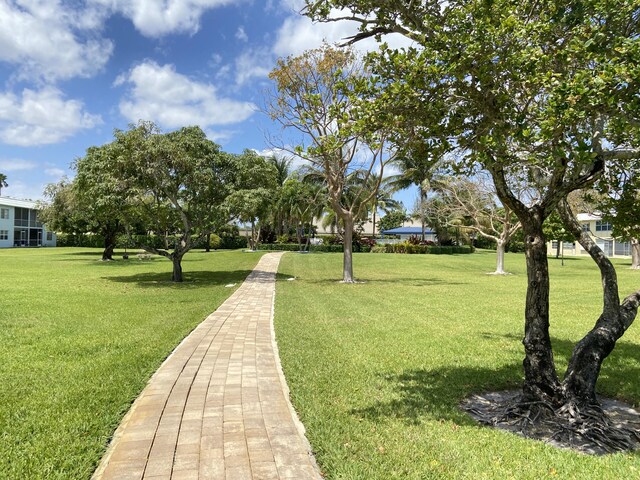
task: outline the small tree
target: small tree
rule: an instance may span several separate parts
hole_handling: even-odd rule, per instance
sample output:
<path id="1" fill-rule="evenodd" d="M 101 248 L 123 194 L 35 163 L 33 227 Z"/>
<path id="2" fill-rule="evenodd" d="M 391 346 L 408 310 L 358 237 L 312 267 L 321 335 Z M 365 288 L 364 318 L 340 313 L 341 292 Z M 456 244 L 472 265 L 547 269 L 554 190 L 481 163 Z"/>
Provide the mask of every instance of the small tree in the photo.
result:
<path id="1" fill-rule="evenodd" d="M 141 122 L 126 131 L 116 130 L 114 144 L 118 155 L 112 156 L 109 168 L 116 182 L 127 186 L 127 200 L 139 209 L 149 229 L 159 233 L 171 234 L 174 238 L 173 248 L 158 249 L 146 244 L 140 245 L 145 251 L 163 256 L 173 262 L 172 282 L 183 282 L 182 258 L 192 248 L 194 241 L 203 238 L 212 232 L 215 227 L 225 223 L 228 219 L 227 210 L 222 206 L 234 187 L 236 166 L 233 157 L 220 151 L 219 146 L 207 139 L 203 131 L 197 127 L 187 127 L 163 135 L 152 122 Z"/>
<path id="2" fill-rule="evenodd" d="M 453 226 L 451 220 L 457 221 L 458 226 L 461 219 L 467 229 L 472 231 L 483 237 L 496 243 L 496 269 L 494 274 L 501 275 L 508 273 L 504 270 L 504 259 L 505 249 L 513 234 L 521 228 L 520 222 L 516 220 L 510 209 L 502 206 L 498 201 L 493 187 L 488 179 L 480 174 L 473 178 L 459 177 L 461 178 L 442 177 L 435 183 L 434 188 L 440 195 L 449 225 Z"/>
<path id="3" fill-rule="evenodd" d="M 279 60 L 276 68 L 270 73 L 270 77 L 275 83 L 275 90 L 269 93 L 267 111 L 271 118 L 286 128 L 295 129 L 306 139 L 295 149 L 295 153 L 303 158 L 322 174 L 331 207 L 342 222 L 344 227 L 343 283 L 354 283 L 352 259 L 354 222 L 373 198 L 382 179 L 383 167 L 390 158 L 386 149 L 385 135 L 382 131 L 370 132 L 357 114 L 359 107 L 357 92 L 366 86 L 369 76 L 361 60 L 350 50 L 342 50 L 326 46 L 309 51 L 298 57 L 291 57 Z M 346 195 L 348 180 L 355 172 L 359 172 L 360 178 L 359 185 Z M 373 173 L 379 174 L 377 183 L 373 185 L 368 181 Z"/>
<path id="4" fill-rule="evenodd" d="M 245 150 L 244 154 L 235 156 L 235 191 L 228 196 L 225 202 L 232 215 L 242 222 L 249 222 L 251 226 L 251 236 L 249 240 L 249 245 L 252 250 L 256 249 L 259 242 L 259 229 L 255 227 L 259 220 L 266 218 L 270 209 L 274 205 L 277 183 L 277 171 L 272 162 L 250 150 Z"/>

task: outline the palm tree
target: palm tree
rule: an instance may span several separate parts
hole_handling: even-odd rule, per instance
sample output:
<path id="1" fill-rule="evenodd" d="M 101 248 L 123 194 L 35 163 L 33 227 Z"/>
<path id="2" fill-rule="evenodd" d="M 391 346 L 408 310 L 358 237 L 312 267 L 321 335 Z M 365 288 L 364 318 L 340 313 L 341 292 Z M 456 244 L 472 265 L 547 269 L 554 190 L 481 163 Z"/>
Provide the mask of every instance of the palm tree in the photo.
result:
<path id="1" fill-rule="evenodd" d="M 267 158 L 268 162 L 275 167 L 276 173 L 277 196 L 281 196 L 282 189 L 285 183 L 291 174 L 291 170 L 292 158 L 283 157 L 279 158 L 275 156 L 271 156 Z M 286 212 L 282 207 L 282 202 L 279 202 L 276 198 L 271 215 L 271 220 L 273 224 L 274 230 L 277 235 L 282 235 L 285 231 Z"/>
<path id="2" fill-rule="evenodd" d="M 398 210 L 403 208 L 402 202 L 394 199 L 393 194 L 396 190 L 394 186 L 395 177 L 388 177 L 380 180 L 378 189 L 372 200 L 371 205 L 373 229 L 373 236 L 375 239 L 376 231 L 376 216 L 379 209 L 387 213 L 394 210 Z M 378 175 L 372 174 L 370 178 L 370 184 L 373 186 L 378 185 Z"/>
<path id="3" fill-rule="evenodd" d="M 431 185 L 435 171 L 441 161 L 441 157 L 428 154 L 421 155 L 419 154 L 400 156 L 394 163 L 399 167 L 400 173 L 389 178 L 389 185 L 395 191 L 406 189 L 413 185 L 417 186 L 419 190 L 419 198 L 421 202 L 426 201 Z M 422 240 L 425 240 L 425 231 L 426 227 L 424 217 L 421 218 L 422 234 Z"/>
<path id="4" fill-rule="evenodd" d="M 9 185 L 6 180 L 7 180 L 7 176 L 5 174 L 1 173 L 0 174 L 0 196 L 2 188 L 5 188 L 9 186 Z"/>

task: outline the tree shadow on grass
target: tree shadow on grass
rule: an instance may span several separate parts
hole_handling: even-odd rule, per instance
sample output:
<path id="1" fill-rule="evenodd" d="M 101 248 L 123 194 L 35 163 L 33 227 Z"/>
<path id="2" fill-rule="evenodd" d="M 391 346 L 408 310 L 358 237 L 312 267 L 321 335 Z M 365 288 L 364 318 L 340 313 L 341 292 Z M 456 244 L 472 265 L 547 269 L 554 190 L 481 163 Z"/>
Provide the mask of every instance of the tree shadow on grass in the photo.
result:
<path id="1" fill-rule="evenodd" d="M 235 286 L 243 282 L 252 271 L 248 270 L 222 271 L 218 272 L 214 271 L 206 271 L 184 272 L 184 281 L 180 283 L 171 282 L 171 271 L 163 272 L 148 272 L 131 275 L 121 276 L 110 276 L 101 278 L 118 283 L 134 283 L 143 288 L 152 288 L 162 287 L 178 289 L 186 289 L 201 288 L 219 285 L 228 285 L 235 284 Z"/>
<path id="2" fill-rule="evenodd" d="M 399 374 L 387 375 L 380 375 L 381 379 L 390 385 L 394 395 L 393 400 L 377 401 L 367 407 L 350 411 L 353 415 L 375 421 L 385 417 L 398 419 L 412 425 L 420 425 L 423 421 L 436 420 L 446 420 L 462 425 L 476 425 L 475 421 L 459 407 L 462 400 L 474 393 L 495 390 L 507 390 L 519 388 L 522 382 L 521 365 L 516 363 L 503 366 L 499 369 L 464 367 L 452 367 L 428 369 L 407 370 Z"/>
<path id="3" fill-rule="evenodd" d="M 440 420 L 451 421 L 461 425 L 477 425 L 476 421 L 460 408 L 460 402 L 473 394 L 479 393 L 521 389 L 523 379 L 522 363 L 518 361 L 498 368 L 466 367 L 451 367 L 427 369 L 406 370 L 402 373 L 390 375 L 379 374 L 380 382 L 389 384 L 393 393 L 393 400 L 375 401 L 365 408 L 350 410 L 353 415 L 374 421 L 383 418 L 397 418 L 407 423 L 416 425 L 429 420 Z M 621 341 L 604 363 L 598 384 L 598 393 L 603 396 L 624 401 L 635 406 L 640 405 L 640 386 L 636 380 L 640 375 L 640 345 L 628 342 Z M 566 364 L 574 346 L 573 342 L 557 338 L 552 340 L 556 360 L 562 360 Z M 510 334 L 504 336 L 520 342 L 520 337 Z M 565 373 L 560 371 L 560 378 Z M 497 336 L 489 334 L 493 339 Z"/>
<path id="4" fill-rule="evenodd" d="M 462 285 L 466 285 L 469 283 L 463 282 L 456 282 L 435 277 L 431 278 L 393 278 L 385 279 L 361 277 L 356 276 L 354 285 L 364 285 L 368 284 L 377 285 L 383 285 L 387 284 L 391 286 L 415 286 L 420 287 L 424 286 L 447 285 L 455 286 Z M 333 277 L 331 278 L 312 279 L 300 278 L 306 283 L 320 285 L 329 285 L 341 283 L 341 279 L 337 277 Z"/>

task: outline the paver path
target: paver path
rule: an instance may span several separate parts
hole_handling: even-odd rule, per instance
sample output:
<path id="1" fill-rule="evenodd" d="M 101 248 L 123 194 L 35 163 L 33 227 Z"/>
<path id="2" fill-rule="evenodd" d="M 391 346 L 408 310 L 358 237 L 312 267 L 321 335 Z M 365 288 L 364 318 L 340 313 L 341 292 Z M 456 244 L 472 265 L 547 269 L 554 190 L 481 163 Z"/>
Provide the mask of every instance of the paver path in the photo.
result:
<path id="1" fill-rule="evenodd" d="M 279 479 L 321 479 L 302 427 L 289 402 L 288 389 L 282 375 L 272 327 L 275 275 L 282 253 L 270 253 L 263 256 L 254 270 L 237 291 L 188 336 L 156 372 L 119 427 L 107 453 L 93 476 L 94 480 L 163 479 L 222 479 L 226 480 Z"/>

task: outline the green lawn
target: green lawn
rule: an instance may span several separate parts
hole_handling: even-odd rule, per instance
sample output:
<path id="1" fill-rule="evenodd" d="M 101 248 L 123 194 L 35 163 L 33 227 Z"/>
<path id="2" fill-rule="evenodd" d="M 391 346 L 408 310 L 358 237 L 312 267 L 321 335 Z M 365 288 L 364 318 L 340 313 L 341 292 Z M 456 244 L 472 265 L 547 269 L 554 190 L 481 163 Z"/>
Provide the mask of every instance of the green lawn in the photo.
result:
<path id="1" fill-rule="evenodd" d="M 54 249 L 0 249 L 0 270 L 2 279 L 0 309 L 0 479 L 86 479 L 90 477 L 120 419 L 162 361 L 189 332 L 231 294 L 234 288 L 224 288 L 229 283 L 240 284 L 256 264 L 261 254 L 237 252 L 188 253 L 183 263 L 186 280 L 183 284 L 171 284 L 171 263 L 162 257 L 144 261 L 133 258 L 128 261 L 101 262 L 99 250 L 58 248 Z"/>
<path id="2" fill-rule="evenodd" d="M 640 453 L 593 457 L 566 451 L 475 424 L 457 405 L 473 392 L 518 388 L 521 382 L 523 311 L 526 277 L 523 254 L 507 254 L 506 265 L 512 276 L 489 276 L 484 273 L 495 270 L 495 254 L 483 252 L 472 255 L 444 256 L 428 255 L 355 254 L 355 276 L 367 283 L 352 285 L 339 284 L 342 256 L 338 254 L 287 254 L 282 260 L 276 298 L 276 332 L 283 364 L 294 400 L 322 470 L 328 479 L 529 479 L 552 478 L 601 479 L 640 478 Z M 565 259 L 565 266 L 550 258 L 552 334 L 558 367 L 564 368 L 573 345 L 593 324 L 599 314 L 601 297 L 599 273 L 590 259 Z M 640 324 L 633 326 L 604 365 L 599 388 L 602 394 L 640 404 Z M 622 297 L 640 286 L 640 272 L 628 270 L 629 262 L 617 261 Z M 281 281 L 295 275 L 296 281 Z"/>

